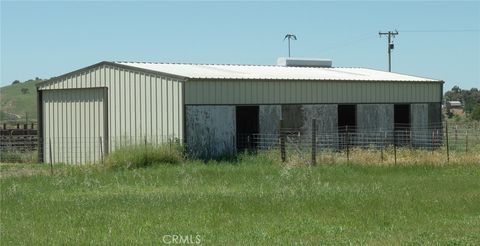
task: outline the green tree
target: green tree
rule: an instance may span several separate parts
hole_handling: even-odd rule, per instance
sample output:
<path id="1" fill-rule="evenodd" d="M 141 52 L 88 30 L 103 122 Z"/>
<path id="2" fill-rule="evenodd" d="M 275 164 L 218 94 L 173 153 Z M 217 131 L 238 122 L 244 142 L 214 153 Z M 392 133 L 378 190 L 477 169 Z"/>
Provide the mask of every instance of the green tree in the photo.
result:
<path id="1" fill-rule="evenodd" d="M 11 85 L 18 84 L 21 82 L 19 80 L 15 80 L 11 83 L 13 84 Z"/>
<path id="2" fill-rule="evenodd" d="M 480 121 L 480 104 L 476 104 L 476 105 L 471 114 L 470 113 L 470 118 L 477 121 Z"/>

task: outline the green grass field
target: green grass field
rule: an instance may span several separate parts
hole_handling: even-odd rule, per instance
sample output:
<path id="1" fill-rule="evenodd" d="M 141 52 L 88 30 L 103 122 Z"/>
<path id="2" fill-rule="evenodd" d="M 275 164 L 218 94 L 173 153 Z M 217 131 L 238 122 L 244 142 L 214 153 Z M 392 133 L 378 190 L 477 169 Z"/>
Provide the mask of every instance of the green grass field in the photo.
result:
<path id="1" fill-rule="evenodd" d="M 161 244 L 171 242 L 172 238 L 165 235 L 180 235 L 186 237 L 200 238 L 202 244 L 230 245 L 317 244 L 366 244 L 370 245 L 427 244 L 480 245 L 480 165 L 357 166 L 341 164 L 291 168 L 274 163 L 265 158 L 247 156 L 236 162 L 190 162 L 180 165 L 161 165 L 131 170 L 106 170 L 90 166 L 54 166 L 54 176 L 49 175 L 49 165 L 29 164 L 1 164 L 1 245 L 90 244 L 128 245 L 135 244 Z"/>

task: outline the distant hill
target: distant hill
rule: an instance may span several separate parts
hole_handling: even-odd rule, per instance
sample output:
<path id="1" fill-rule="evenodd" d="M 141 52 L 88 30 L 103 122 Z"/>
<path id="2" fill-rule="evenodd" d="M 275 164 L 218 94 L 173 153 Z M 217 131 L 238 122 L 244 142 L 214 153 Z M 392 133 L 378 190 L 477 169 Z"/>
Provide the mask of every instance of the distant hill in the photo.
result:
<path id="1" fill-rule="evenodd" d="M 27 116 L 29 122 L 36 121 L 37 117 L 36 99 L 36 88 L 35 84 L 42 81 L 40 78 L 35 80 L 30 80 L 23 82 L 21 82 L 6 86 L 0 88 L 0 121 L 5 122 L 25 122 Z"/>

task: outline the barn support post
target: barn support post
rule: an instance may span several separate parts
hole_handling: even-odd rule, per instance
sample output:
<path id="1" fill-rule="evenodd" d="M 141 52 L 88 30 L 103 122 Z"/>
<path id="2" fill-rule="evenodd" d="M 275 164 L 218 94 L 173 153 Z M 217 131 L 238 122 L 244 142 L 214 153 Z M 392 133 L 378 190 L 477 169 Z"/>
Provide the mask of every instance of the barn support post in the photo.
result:
<path id="1" fill-rule="evenodd" d="M 43 164 L 44 160 L 44 146 L 43 125 L 43 118 L 42 95 L 42 91 L 37 89 L 37 118 L 38 146 L 38 162 Z"/>
<path id="2" fill-rule="evenodd" d="M 317 143 L 317 130 L 316 119 L 313 119 L 312 122 L 312 153 L 311 162 L 312 166 L 314 166 L 316 165 L 316 161 Z"/>
<path id="3" fill-rule="evenodd" d="M 103 105 L 103 113 L 104 123 L 103 128 L 104 126 L 103 133 L 104 131 L 103 138 L 103 151 L 105 156 L 108 155 L 110 149 L 109 142 L 110 138 L 109 131 L 109 121 L 110 123 L 109 114 L 109 109 L 108 104 L 109 106 L 108 88 L 106 86 L 103 91 L 103 96 L 104 100 Z"/>

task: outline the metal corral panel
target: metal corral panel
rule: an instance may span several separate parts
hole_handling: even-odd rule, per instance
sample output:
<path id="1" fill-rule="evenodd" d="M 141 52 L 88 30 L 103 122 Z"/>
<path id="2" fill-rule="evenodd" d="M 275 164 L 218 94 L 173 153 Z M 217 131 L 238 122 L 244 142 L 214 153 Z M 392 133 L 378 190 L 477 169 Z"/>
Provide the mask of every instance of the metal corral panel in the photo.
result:
<path id="1" fill-rule="evenodd" d="M 175 139 L 183 139 L 183 81 L 179 78 L 164 76 L 155 72 L 144 71 L 126 68 L 106 64 L 89 67 L 51 80 L 38 86 L 38 90 L 43 91 L 44 95 L 53 93 L 48 90 L 65 91 L 76 88 L 107 88 L 108 108 L 108 120 L 109 152 L 120 146 L 130 144 L 143 144 L 147 142 L 156 144 Z M 45 126 L 49 127 L 53 124 L 45 119 Z"/>
<path id="2" fill-rule="evenodd" d="M 379 82 L 357 81 L 276 81 L 258 80 L 254 81 L 250 80 L 189 80 L 185 86 L 185 104 L 190 105 L 228 104 L 306 104 L 341 103 L 408 103 L 431 102 L 440 102 L 442 93 L 442 83 L 422 82 Z"/>
<path id="3" fill-rule="evenodd" d="M 76 163 L 83 163 L 96 162 L 100 160 L 104 135 L 104 124 L 106 120 L 104 117 L 105 88 L 94 88 L 92 89 L 77 89 L 55 90 L 47 90 L 42 93 L 43 101 L 42 103 L 44 124 L 43 125 L 43 142 L 44 150 L 43 154 L 45 162 L 49 162 Z"/>

